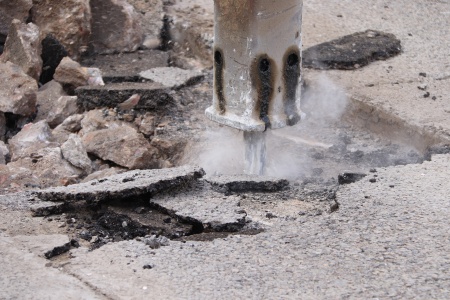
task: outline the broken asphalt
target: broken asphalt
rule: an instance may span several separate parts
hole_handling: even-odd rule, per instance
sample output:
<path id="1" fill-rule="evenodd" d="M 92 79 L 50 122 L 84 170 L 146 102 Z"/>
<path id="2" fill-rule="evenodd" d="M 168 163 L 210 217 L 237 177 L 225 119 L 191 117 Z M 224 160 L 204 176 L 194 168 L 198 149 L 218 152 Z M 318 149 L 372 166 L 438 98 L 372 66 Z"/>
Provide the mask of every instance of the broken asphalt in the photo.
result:
<path id="1" fill-rule="evenodd" d="M 82 247 L 70 251 L 70 259 L 49 261 L 44 257 L 48 250 L 44 245 L 65 245 L 67 241 L 56 224 L 43 218 L 31 218 L 28 199 L 14 194 L 0 198 L 0 298 L 9 299 L 149 299 L 363 299 L 367 298 L 390 299 L 450 299 L 450 203 L 448 193 L 450 189 L 450 156 L 443 154 L 433 156 L 431 160 L 421 164 L 383 168 L 352 184 L 341 186 L 335 197 L 340 209 L 334 213 L 300 214 L 281 199 L 273 218 L 258 218 L 258 212 L 246 212 L 255 215 L 254 222 L 264 222 L 265 231 L 256 235 L 233 235 L 207 242 L 189 241 L 171 241 L 168 246 L 152 249 L 142 241 L 134 240 L 111 243 L 92 251 Z M 310 0 L 304 2 L 304 17 L 303 34 L 305 47 L 353 33 L 373 29 L 395 34 L 402 42 L 403 54 L 389 60 L 376 62 L 355 71 L 326 71 L 327 76 L 346 88 L 353 100 L 365 103 L 370 111 L 379 114 L 378 122 L 393 119 L 424 136 L 445 141 L 450 137 L 450 91 L 450 50 L 449 1 L 398 1 L 387 5 L 385 1 L 369 0 L 356 2 Z M 306 79 L 313 80 L 321 71 L 305 70 Z M 431 97 L 424 97 L 425 92 L 416 87 L 425 84 Z"/>

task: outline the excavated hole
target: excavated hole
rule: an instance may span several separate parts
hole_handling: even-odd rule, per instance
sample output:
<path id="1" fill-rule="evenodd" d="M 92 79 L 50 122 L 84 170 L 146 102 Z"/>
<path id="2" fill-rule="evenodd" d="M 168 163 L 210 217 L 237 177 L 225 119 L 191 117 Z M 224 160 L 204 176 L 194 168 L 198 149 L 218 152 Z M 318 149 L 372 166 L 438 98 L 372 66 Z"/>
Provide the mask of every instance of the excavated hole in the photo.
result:
<path id="1" fill-rule="evenodd" d="M 182 241 L 210 241 L 219 238 L 223 238 L 233 234 L 248 235 L 259 234 L 262 230 L 245 229 L 240 231 L 223 231 L 217 232 L 205 227 L 199 222 L 194 219 L 180 219 L 174 216 L 167 214 L 163 209 L 150 205 L 148 201 L 149 197 L 143 197 L 138 199 L 122 199 L 106 203 L 99 203 L 95 205 L 89 204 L 83 201 L 67 204 L 64 209 L 64 213 L 60 215 L 53 215 L 45 217 L 67 222 L 67 232 L 71 237 L 71 239 L 90 248 L 91 250 L 96 249 L 108 243 L 142 238 L 146 236 L 164 236 L 171 240 Z"/>

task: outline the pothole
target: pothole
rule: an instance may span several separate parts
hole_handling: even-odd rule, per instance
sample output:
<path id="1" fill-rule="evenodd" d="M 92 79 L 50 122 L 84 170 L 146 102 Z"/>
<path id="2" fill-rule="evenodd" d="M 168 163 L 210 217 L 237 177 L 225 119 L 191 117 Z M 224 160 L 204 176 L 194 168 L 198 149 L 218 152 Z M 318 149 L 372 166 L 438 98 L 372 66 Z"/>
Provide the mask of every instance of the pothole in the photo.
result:
<path id="1" fill-rule="evenodd" d="M 262 228 L 247 227 L 243 224 L 218 226 L 213 228 L 204 224 L 193 218 L 176 216 L 163 207 L 150 203 L 147 197 L 116 200 L 105 204 L 92 205 L 82 201 L 75 202 L 65 206 L 62 213 L 45 217 L 49 221 L 56 221 L 63 222 L 60 228 L 65 228 L 68 235 L 80 245 L 85 246 L 92 250 L 96 249 L 108 243 L 134 239 L 143 240 L 152 236 L 156 238 L 164 237 L 170 240 L 181 241 L 209 241 L 219 238 L 223 238 L 233 234 L 252 235 L 262 232 Z"/>

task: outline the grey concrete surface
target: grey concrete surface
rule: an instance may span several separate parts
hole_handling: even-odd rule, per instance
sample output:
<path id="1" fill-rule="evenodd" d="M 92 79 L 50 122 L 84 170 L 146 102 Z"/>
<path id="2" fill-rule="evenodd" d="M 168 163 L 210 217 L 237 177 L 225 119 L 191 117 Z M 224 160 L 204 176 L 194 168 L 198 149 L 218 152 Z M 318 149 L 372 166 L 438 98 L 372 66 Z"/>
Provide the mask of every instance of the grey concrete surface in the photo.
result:
<path id="1" fill-rule="evenodd" d="M 18 236 L 13 238 L 0 234 L 0 264 L 1 268 L 0 277 L 0 298 L 5 299 L 108 299 L 94 289 L 75 277 L 65 273 L 62 269 L 54 268 L 51 265 L 44 257 L 40 248 L 49 240 L 49 236 L 35 237 L 33 242 L 28 235 L 26 238 Z M 36 247 L 40 250 L 36 252 Z"/>
<path id="2" fill-rule="evenodd" d="M 113 200 L 118 198 L 123 199 L 145 195 L 149 196 L 171 188 L 190 183 L 203 176 L 204 172 L 201 168 L 188 166 L 183 166 L 175 168 L 150 170 L 144 170 L 130 171 L 112 176 L 104 179 L 94 180 L 89 182 L 71 185 L 68 187 L 56 187 L 43 190 L 37 190 L 35 193 L 40 200 L 47 201 L 71 201 L 84 200 L 89 202 L 98 201 Z"/>
<path id="3" fill-rule="evenodd" d="M 268 231 L 255 236 L 233 236 L 208 242 L 171 242 L 169 246 L 152 251 L 135 241 L 110 244 L 98 250 L 77 257 L 66 267 L 73 273 L 94 285 L 101 282 L 104 293 L 127 286 L 119 298 L 124 298 L 134 289 L 139 296 L 142 292 L 142 279 L 146 277 L 147 295 L 152 295 L 152 288 L 171 290 L 169 294 L 157 295 L 164 299 L 231 299 L 448 299 L 450 295 L 450 229 L 448 192 L 450 188 L 450 156 L 443 155 L 421 165 L 412 165 L 382 169 L 372 174 L 377 175 L 377 182 L 373 183 L 366 178 L 354 184 L 342 186 L 337 196 L 341 208 L 338 212 L 317 217 L 300 217 L 295 220 L 276 219 Z M 118 288 L 116 280 L 108 283 L 101 280 L 106 271 L 99 272 L 99 267 L 105 265 L 113 265 L 108 271 L 108 277 L 115 278 L 123 274 L 132 278 L 127 283 L 121 282 Z M 141 269 L 146 263 L 154 267 L 150 270 Z M 134 274 L 129 269 L 137 270 Z"/>
<path id="4" fill-rule="evenodd" d="M 239 192 L 272 192 L 279 191 L 288 187 L 290 183 L 286 180 L 267 176 L 241 175 L 214 175 L 212 176 L 207 176 L 205 180 L 210 183 L 212 187 L 216 190 L 224 193 Z"/>
<path id="5" fill-rule="evenodd" d="M 173 67 L 159 67 L 146 70 L 139 73 L 139 75 L 143 78 L 151 80 L 152 82 L 156 82 L 173 89 L 177 89 L 182 87 L 191 85 L 200 81 L 204 76 L 200 71 L 194 70 L 184 70 L 179 68 Z"/>

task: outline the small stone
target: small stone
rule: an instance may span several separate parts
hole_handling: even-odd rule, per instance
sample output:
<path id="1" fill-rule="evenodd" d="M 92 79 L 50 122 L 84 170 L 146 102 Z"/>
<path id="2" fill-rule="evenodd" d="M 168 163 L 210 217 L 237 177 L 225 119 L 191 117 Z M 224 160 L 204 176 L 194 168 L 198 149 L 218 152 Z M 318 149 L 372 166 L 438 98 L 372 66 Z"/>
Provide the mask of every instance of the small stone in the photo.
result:
<path id="1" fill-rule="evenodd" d="M 428 92 L 427 92 L 422 96 L 425 98 L 426 98 L 430 97 L 430 93 Z"/>
<path id="2" fill-rule="evenodd" d="M 54 104 L 63 96 L 67 96 L 67 95 L 63 88 L 61 84 L 53 80 L 51 80 L 44 85 L 40 87 L 37 93 L 37 113 L 35 121 L 47 120 L 48 115 L 54 108 Z"/>
<path id="3" fill-rule="evenodd" d="M 92 236 L 92 238 L 90 240 L 91 245 L 93 243 L 95 243 L 99 241 L 99 237 L 97 236 Z"/>
<path id="4" fill-rule="evenodd" d="M 144 207 L 139 207 L 135 209 L 135 212 L 139 214 L 142 214 L 146 212 L 146 208 Z"/>
<path id="5" fill-rule="evenodd" d="M 146 236 L 144 239 L 144 243 L 153 249 L 157 249 L 161 247 L 162 246 L 168 246 L 170 242 L 169 243 L 169 239 L 163 236 L 156 237 L 158 236 L 155 235 L 151 235 L 153 236 Z"/>
<path id="6" fill-rule="evenodd" d="M 371 178 L 369 181 L 369 182 L 374 183 L 377 181 L 375 178 Z"/>
<path id="7" fill-rule="evenodd" d="M 50 127 L 54 128 L 63 122 L 67 118 L 78 113 L 79 109 L 77 105 L 77 96 L 60 96 L 56 102 L 54 102 L 52 108 L 48 111 L 47 120 Z"/>
<path id="8" fill-rule="evenodd" d="M 33 153 L 37 153 L 41 149 L 46 148 L 52 145 L 53 137 L 50 129 L 46 121 L 41 121 L 36 123 L 30 123 L 24 126 L 21 131 L 9 140 L 9 144 L 11 153 L 11 160 L 15 161 L 21 158 L 31 157 Z M 33 159 L 40 159 L 41 157 L 34 155 Z"/>
<path id="9" fill-rule="evenodd" d="M 125 221 L 122 222 L 122 227 L 125 228 L 128 226 L 128 223 Z"/>
<path id="10" fill-rule="evenodd" d="M 338 175 L 338 183 L 342 185 L 344 184 L 348 184 L 356 182 L 367 176 L 366 174 L 362 173 L 349 172 L 345 172 Z"/>
<path id="11" fill-rule="evenodd" d="M 157 168 L 159 165 L 159 158 L 160 154 L 157 148 L 156 148 L 149 143 L 142 134 L 138 133 L 133 127 L 123 124 L 122 126 L 109 128 L 95 131 L 87 133 L 82 137 L 82 141 L 88 153 L 91 153 L 105 160 L 111 161 L 121 166 L 131 169 L 140 169 Z M 117 138 L 119 135 L 120 139 Z"/>
<path id="12" fill-rule="evenodd" d="M 68 161 L 74 166 L 83 170 L 88 174 L 92 173 L 92 163 L 88 156 L 85 148 L 79 136 L 75 134 L 71 134 L 68 139 L 61 147 L 62 153 L 64 158 Z"/>
<path id="13" fill-rule="evenodd" d="M 266 218 L 270 219 L 277 218 L 279 218 L 277 216 L 270 212 L 266 213 L 265 217 L 266 215 Z"/>
<path id="14" fill-rule="evenodd" d="M 154 267 L 152 265 L 148 264 L 147 264 L 143 266 L 143 269 L 151 269 Z M 143 287 L 143 289 L 146 289 L 146 287 Z"/>
<path id="15" fill-rule="evenodd" d="M 427 88 L 427 84 L 422 84 L 418 86 L 418 89 L 421 90 L 425 91 Z"/>
<path id="16" fill-rule="evenodd" d="M 81 65 L 77 62 L 68 57 L 64 57 L 61 61 L 57 68 L 56 68 L 54 76 L 54 80 L 62 84 L 71 86 L 73 88 L 84 86 L 88 85 L 88 81 L 90 76 L 86 68 L 81 67 Z"/>

